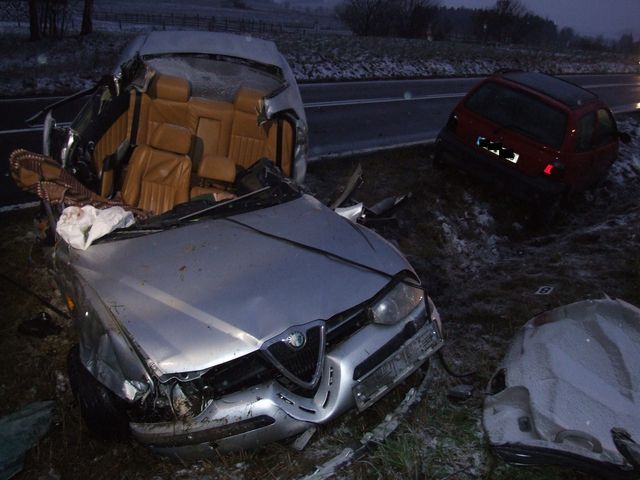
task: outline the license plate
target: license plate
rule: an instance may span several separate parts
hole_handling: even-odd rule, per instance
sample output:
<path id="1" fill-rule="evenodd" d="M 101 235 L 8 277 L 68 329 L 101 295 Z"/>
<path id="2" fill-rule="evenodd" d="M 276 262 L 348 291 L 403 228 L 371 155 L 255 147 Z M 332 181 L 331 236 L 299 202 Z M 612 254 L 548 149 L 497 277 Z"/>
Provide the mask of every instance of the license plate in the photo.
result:
<path id="1" fill-rule="evenodd" d="M 492 141 L 487 138 L 479 135 L 476 141 L 476 146 L 485 150 L 501 158 L 514 163 L 518 163 L 519 155 L 511 149 L 504 146 L 501 142 Z"/>
<path id="2" fill-rule="evenodd" d="M 362 411 L 374 403 L 396 385 L 410 374 L 430 355 L 442 345 L 442 340 L 435 330 L 428 328 L 424 328 L 412 338 L 358 383 L 353 390 L 357 408 Z"/>

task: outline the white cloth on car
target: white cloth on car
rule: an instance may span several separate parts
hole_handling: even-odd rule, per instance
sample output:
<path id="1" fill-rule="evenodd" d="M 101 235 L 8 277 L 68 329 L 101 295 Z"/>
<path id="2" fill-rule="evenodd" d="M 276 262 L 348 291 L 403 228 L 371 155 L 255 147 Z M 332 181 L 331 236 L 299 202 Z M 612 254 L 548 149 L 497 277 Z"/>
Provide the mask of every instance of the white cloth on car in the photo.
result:
<path id="1" fill-rule="evenodd" d="M 132 213 L 125 210 L 121 207 L 116 206 L 101 210 L 97 209 L 89 204 L 81 207 L 71 206 L 64 209 L 60 218 L 57 223 L 56 232 L 69 244 L 75 248 L 85 250 L 96 240 L 118 228 L 124 228 L 132 225 L 135 221 Z"/>

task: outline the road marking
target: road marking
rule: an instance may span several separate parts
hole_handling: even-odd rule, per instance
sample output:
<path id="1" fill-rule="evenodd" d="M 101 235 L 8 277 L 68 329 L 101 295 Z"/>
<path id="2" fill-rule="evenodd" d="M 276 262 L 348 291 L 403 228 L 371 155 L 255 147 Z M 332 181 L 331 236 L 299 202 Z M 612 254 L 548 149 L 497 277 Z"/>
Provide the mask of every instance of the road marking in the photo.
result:
<path id="1" fill-rule="evenodd" d="M 636 82 L 637 83 L 619 83 L 601 84 L 587 85 L 583 85 L 582 88 L 591 89 L 602 88 L 623 87 L 640 87 L 640 83 Z"/>
<path id="2" fill-rule="evenodd" d="M 377 98 L 355 99 L 305 103 L 304 108 L 318 108 L 344 106 L 398 102 L 409 101 L 415 101 L 432 100 L 456 98 L 463 98 L 468 92 L 459 92 L 457 93 L 450 93 L 426 95 L 399 97 L 383 97 Z M 583 88 L 591 89 L 621 87 L 640 87 L 640 83 L 610 83 L 606 84 L 602 84 L 584 85 Z"/>
<path id="3" fill-rule="evenodd" d="M 370 104 L 387 103 L 411 101 L 434 100 L 438 99 L 459 98 L 466 96 L 466 92 L 460 93 L 451 93 L 415 96 L 399 97 L 383 97 L 379 98 L 357 99 L 342 100 L 322 102 L 312 102 L 303 104 L 305 108 L 316 108 Z"/>
<path id="4" fill-rule="evenodd" d="M 322 154 L 311 156 L 307 159 L 310 163 L 324 160 L 335 159 L 353 156 L 373 153 L 385 151 L 402 148 L 406 148 L 423 145 L 429 145 L 435 143 L 436 139 L 435 137 L 415 141 L 399 143 L 391 145 L 386 145 L 350 150 L 350 151 Z"/>
<path id="5" fill-rule="evenodd" d="M 338 81 L 311 82 L 305 83 L 298 82 L 299 86 L 301 90 L 307 89 L 311 89 L 316 86 L 323 87 L 341 85 L 384 84 L 403 83 L 417 83 L 422 82 L 426 83 L 445 82 L 478 81 L 492 75 L 489 73 L 483 76 L 459 77 L 424 78 L 392 79 L 368 80 Z M 626 76 L 636 76 L 636 73 L 622 73 L 620 74 L 571 74 L 557 75 L 561 78 L 569 78 L 573 79 L 606 77 L 606 78 Z"/>
<path id="6" fill-rule="evenodd" d="M 66 98 L 61 96 L 54 96 L 50 97 L 34 97 L 16 98 L 12 98 L 0 99 L 0 103 L 23 102 L 36 102 L 46 100 L 50 103 Z"/>
<path id="7" fill-rule="evenodd" d="M 22 129 L 4 130 L 0 131 L 0 135 L 11 134 L 17 134 L 24 133 L 37 132 L 42 131 L 44 126 L 41 124 L 31 127 Z M 66 127 L 70 126 L 71 122 L 64 122 L 62 123 L 58 123 L 57 126 L 62 127 Z"/>
<path id="8" fill-rule="evenodd" d="M 40 200 L 35 202 L 29 202 L 20 204 L 16 204 L 2 207 L 0 207 L 0 213 L 5 213 L 7 212 L 21 210 L 38 206 L 40 204 Z"/>
<path id="9" fill-rule="evenodd" d="M 640 103 L 632 103 L 634 104 L 619 105 L 621 106 L 612 107 L 611 110 L 614 114 L 627 113 L 633 112 L 639 110 L 640 110 Z"/>
<path id="10" fill-rule="evenodd" d="M 336 81 L 299 83 L 299 87 L 302 89 L 310 89 L 316 86 L 322 87 L 340 85 L 386 84 L 399 83 L 413 83 L 426 82 L 433 83 L 437 82 L 476 81 L 483 80 L 484 76 L 480 76 L 476 77 L 460 77 L 424 78 L 391 79 L 369 80 Z"/>

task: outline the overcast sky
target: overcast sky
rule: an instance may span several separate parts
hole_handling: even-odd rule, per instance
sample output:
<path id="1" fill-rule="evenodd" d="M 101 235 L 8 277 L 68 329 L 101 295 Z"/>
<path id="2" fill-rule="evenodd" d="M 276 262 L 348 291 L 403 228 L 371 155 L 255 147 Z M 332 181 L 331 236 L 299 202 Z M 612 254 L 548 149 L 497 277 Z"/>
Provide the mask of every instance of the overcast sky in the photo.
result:
<path id="1" fill-rule="evenodd" d="M 636 40 L 640 40 L 640 0 L 520 0 L 528 9 L 541 16 L 553 20 L 559 27 L 568 26 L 574 28 L 579 34 L 596 35 L 600 34 L 616 38 L 623 33 L 633 33 Z M 471 8 L 482 8 L 495 5 L 495 0 L 440 0 L 441 5 L 454 7 L 463 6 Z"/>

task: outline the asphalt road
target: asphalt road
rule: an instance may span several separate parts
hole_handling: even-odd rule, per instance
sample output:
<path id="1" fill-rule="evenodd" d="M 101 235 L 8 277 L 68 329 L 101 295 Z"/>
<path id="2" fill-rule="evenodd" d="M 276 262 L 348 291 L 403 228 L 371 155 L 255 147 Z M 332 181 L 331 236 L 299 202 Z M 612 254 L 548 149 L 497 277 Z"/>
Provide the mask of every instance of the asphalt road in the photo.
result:
<path id="1" fill-rule="evenodd" d="M 460 79 L 443 79 L 307 84 L 301 88 L 310 127 L 310 139 L 311 157 L 319 158 L 417 143 L 424 143 L 433 140 L 455 105 L 480 79 L 476 78 Z M 600 96 L 616 111 L 625 111 L 640 109 L 640 75 L 584 75 L 562 77 L 592 90 Z"/>
<path id="2" fill-rule="evenodd" d="M 480 79 L 476 78 L 349 82 L 306 84 L 300 87 L 309 123 L 311 156 L 313 160 L 355 153 L 428 142 L 434 139 L 455 104 Z M 0 120 L 0 158 L 6 158 L 14 148 L 22 147 L 39 151 L 41 147 L 40 129 L 29 129 L 24 120 L 58 98 L 42 98 L 0 100 L 0 107 L 4 114 Z M 627 111 L 640 109 L 640 75 L 583 75 L 564 77 L 596 92 L 616 111 Z M 24 201 L 26 197 L 18 194 L 8 176 L 6 162 L 0 161 L 0 206 Z M 78 108 L 71 106 L 63 109 L 55 116 L 59 122 L 69 122 Z"/>

